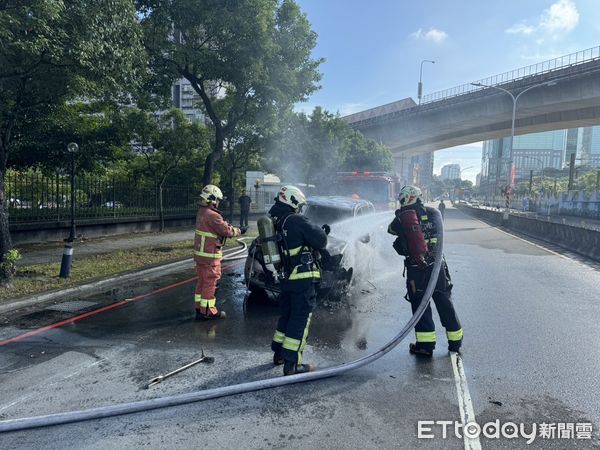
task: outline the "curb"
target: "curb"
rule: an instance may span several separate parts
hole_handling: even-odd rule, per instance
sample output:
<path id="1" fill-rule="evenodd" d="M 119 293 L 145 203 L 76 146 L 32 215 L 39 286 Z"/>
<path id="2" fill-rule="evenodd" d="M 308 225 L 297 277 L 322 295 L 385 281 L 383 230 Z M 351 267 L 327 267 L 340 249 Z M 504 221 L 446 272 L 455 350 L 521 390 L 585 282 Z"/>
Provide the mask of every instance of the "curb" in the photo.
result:
<path id="1" fill-rule="evenodd" d="M 18 299 L 3 301 L 0 305 L 0 314 L 8 312 L 25 307 L 57 299 L 59 296 L 62 300 L 77 294 L 88 294 L 114 284 L 130 281 L 143 277 L 151 275 L 156 276 L 168 274 L 183 269 L 193 267 L 193 259 L 189 258 L 184 260 L 153 267 L 112 277 L 89 283 L 64 289 Z"/>

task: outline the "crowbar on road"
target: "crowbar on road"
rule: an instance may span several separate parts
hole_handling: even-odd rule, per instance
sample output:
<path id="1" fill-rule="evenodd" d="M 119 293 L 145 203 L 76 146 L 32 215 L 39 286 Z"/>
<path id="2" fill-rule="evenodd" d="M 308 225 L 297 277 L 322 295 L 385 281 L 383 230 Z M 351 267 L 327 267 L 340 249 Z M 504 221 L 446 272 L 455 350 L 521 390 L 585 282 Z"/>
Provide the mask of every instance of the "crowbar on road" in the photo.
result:
<path id="1" fill-rule="evenodd" d="M 145 389 L 147 389 L 155 385 L 160 383 L 166 379 L 191 367 L 197 364 L 202 363 L 207 363 L 209 364 L 214 362 L 214 358 L 209 356 L 205 356 L 202 349 L 201 358 L 190 363 L 164 375 L 160 375 L 150 380 L 147 384 L 142 387 Z"/>

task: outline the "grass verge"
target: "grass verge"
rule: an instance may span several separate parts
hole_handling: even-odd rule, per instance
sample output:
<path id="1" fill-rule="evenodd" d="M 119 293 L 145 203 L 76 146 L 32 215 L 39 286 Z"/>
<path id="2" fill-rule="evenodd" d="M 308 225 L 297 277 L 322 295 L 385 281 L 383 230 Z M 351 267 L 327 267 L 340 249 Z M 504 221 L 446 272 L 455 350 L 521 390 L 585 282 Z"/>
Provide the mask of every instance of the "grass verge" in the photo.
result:
<path id="1" fill-rule="evenodd" d="M 88 281 L 105 278 L 124 272 L 141 269 L 150 266 L 177 261 L 191 257 L 193 253 L 193 240 L 140 249 L 112 252 L 79 259 L 75 256 L 72 266 L 70 278 L 65 280 L 58 277 L 60 269 L 60 262 L 45 263 L 20 266 L 11 286 L 0 288 L 0 300 L 10 299 L 40 293 L 51 290 L 70 287 Z M 229 239 L 226 243 L 226 248 L 239 246 L 234 239 Z"/>

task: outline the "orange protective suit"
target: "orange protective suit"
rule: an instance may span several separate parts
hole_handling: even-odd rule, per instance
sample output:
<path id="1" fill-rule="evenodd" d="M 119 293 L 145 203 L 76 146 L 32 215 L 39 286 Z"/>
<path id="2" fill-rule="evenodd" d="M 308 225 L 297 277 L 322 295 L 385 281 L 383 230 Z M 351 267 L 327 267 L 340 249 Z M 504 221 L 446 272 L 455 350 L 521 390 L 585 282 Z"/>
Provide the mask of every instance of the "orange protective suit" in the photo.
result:
<path id="1" fill-rule="evenodd" d="M 207 318 L 220 317 L 216 304 L 215 290 L 221 275 L 221 262 L 222 256 L 221 249 L 224 239 L 241 235 L 240 228 L 234 227 L 224 220 L 220 212 L 212 205 L 200 206 L 197 214 L 194 244 L 194 257 L 198 278 L 195 293 L 195 307 L 199 315 Z"/>

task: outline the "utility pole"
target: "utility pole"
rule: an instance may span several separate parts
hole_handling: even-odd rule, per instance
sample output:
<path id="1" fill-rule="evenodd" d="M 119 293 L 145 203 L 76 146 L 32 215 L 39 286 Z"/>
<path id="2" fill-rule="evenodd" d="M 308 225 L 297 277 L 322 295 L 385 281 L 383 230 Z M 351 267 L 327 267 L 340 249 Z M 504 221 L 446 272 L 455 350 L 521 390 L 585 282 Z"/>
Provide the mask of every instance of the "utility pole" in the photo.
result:
<path id="1" fill-rule="evenodd" d="M 420 105 L 421 103 L 423 87 L 422 79 L 423 67 L 423 63 L 427 62 L 430 63 L 435 64 L 435 61 L 429 60 L 422 60 L 420 66 L 420 73 L 418 85 L 418 104 Z"/>
<path id="2" fill-rule="evenodd" d="M 530 170 L 529 188 L 529 193 L 531 196 L 532 191 L 533 177 L 533 170 Z"/>
<path id="3" fill-rule="evenodd" d="M 575 164 L 576 154 L 572 152 L 570 156 L 569 171 L 568 191 L 571 191 L 573 188 L 573 183 L 575 171 Z"/>

